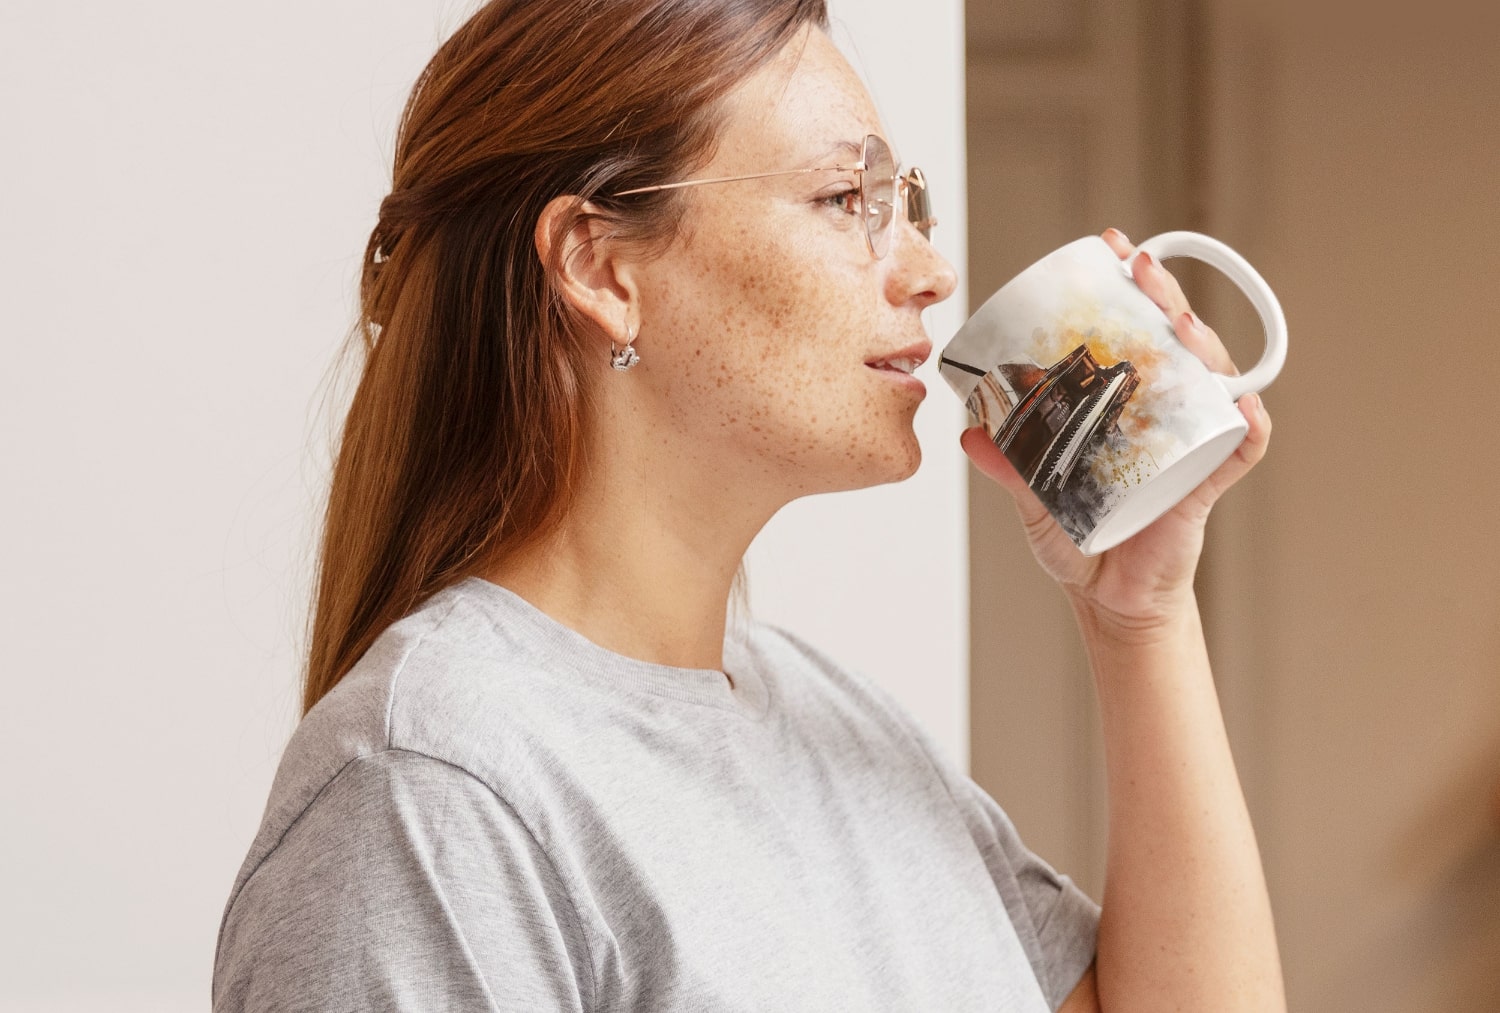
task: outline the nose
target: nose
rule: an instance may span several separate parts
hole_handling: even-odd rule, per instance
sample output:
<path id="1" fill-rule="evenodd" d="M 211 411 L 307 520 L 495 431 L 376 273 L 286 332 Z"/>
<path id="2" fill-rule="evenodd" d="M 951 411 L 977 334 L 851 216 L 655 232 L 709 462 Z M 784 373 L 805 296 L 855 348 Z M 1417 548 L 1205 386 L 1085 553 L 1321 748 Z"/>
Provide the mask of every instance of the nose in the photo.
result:
<path id="1" fill-rule="evenodd" d="M 889 253 L 892 268 L 887 278 L 887 296 L 895 306 L 915 303 L 920 310 L 949 298 L 956 291 L 957 279 L 955 269 L 930 241 L 902 216 L 897 219 Z"/>

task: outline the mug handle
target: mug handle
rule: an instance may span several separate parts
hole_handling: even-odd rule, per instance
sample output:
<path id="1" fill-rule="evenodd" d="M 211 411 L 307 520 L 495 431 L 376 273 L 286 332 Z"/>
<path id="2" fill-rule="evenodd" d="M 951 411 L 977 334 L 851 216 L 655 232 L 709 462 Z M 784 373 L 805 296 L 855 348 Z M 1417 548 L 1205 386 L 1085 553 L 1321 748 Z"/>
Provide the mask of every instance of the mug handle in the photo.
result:
<path id="1" fill-rule="evenodd" d="M 1237 376 L 1214 374 L 1231 398 L 1236 401 L 1243 395 L 1260 391 L 1269 385 L 1280 372 L 1286 357 L 1287 329 L 1283 311 L 1275 294 L 1257 271 L 1240 255 L 1222 242 L 1202 234 L 1188 231 L 1174 231 L 1155 236 L 1140 244 L 1137 252 L 1148 252 L 1159 261 L 1182 255 L 1204 262 L 1224 273 L 1248 298 L 1259 314 L 1266 334 L 1266 348 L 1259 362 L 1249 371 Z M 1131 277 L 1132 257 L 1123 262 L 1126 274 Z"/>

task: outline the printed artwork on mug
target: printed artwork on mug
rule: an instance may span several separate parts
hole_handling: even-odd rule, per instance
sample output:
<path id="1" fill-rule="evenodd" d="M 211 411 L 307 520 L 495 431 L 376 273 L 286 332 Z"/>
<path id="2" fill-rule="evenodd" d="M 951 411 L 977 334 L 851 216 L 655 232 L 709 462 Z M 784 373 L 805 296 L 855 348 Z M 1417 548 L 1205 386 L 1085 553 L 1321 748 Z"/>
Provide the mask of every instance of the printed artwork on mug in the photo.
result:
<path id="1" fill-rule="evenodd" d="M 1244 394 L 1262 389 L 1275 377 L 1285 359 L 1286 322 L 1274 294 L 1244 258 L 1217 240 L 1191 232 L 1173 232 L 1150 238 L 1139 248 L 1155 257 L 1191 256 L 1219 269 L 1249 297 L 1265 324 L 1267 345 L 1261 361 L 1245 375 L 1214 375 L 1179 341 L 1166 314 L 1135 284 L 1131 267 L 1101 237 L 1091 236 L 1069 243 L 1032 264 L 985 301 L 951 339 L 940 356 L 939 372 L 1083 553 L 1104 552 L 1143 529 L 1184 498 L 1231 455 L 1250 427 L 1234 402 Z"/>
<path id="2" fill-rule="evenodd" d="M 1171 350 L 1127 315 L 1104 308 L 1075 291 L 1070 305 L 1056 312 L 1052 326 L 1035 328 L 1026 346 L 1030 354 L 1016 355 L 988 370 L 944 356 L 942 363 L 981 377 L 966 400 L 969 409 L 1075 542 L 1084 539 L 1130 489 L 1146 482 L 1174 459 L 1190 433 L 1178 433 L 1174 423 L 1191 397 Z"/>

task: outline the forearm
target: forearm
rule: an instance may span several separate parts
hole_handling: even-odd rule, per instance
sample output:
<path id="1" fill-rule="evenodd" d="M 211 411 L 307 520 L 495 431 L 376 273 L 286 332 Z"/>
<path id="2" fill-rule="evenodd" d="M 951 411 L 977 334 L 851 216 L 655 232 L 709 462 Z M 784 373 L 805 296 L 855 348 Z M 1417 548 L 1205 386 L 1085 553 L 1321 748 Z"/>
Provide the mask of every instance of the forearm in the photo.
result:
<path id="1" fill-rule="evenodd" d="M 1196 606 L 1188 602 L 1165 625 L 1131 629 L 1081 602 L 1074 603 L 1095 676 L 1101 710 L 1109 788 L 1109 844 L 1097 963 L 1100 1008 L 1108 1013 L 1135 1010 L 1282 1010 L 1285 1002 L 1272 918 L 1259 854 L 1226 737 Z"/>

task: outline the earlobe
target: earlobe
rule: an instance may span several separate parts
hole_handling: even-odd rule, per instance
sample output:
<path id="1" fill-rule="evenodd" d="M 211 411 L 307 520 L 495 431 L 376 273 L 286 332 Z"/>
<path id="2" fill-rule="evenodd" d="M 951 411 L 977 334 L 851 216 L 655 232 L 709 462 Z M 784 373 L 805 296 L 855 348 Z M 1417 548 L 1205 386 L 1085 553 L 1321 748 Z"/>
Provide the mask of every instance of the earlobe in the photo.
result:
<path id="1" fill-rule="evenodd" d="M 548 279 L 573 311 L 593 324 L 611 344 L 629 344 L 624 335 L 637 305 L 637 295 L 625 251 L 613 239 L 609 224 L 601 209 L 570 194 L 550 200 L 539 216 L 534 233 L 535 246 Z"/>

